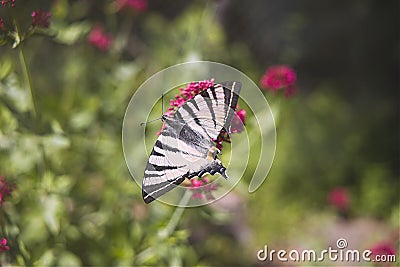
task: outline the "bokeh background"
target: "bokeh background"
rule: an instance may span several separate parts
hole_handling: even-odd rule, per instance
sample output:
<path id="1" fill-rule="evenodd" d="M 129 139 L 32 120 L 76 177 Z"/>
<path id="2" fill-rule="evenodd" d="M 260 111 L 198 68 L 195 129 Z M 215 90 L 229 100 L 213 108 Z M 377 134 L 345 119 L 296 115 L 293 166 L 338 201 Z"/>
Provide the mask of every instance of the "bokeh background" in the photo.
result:
<path id="1" fill-rule="evenodd" d="M 358 0 L 344 1 L 249 1 L 75 0 L 33 1 L 3 0 L 0 6 L 0 182 L 0 257 L 3 265 L 192 265 L 206 266 L 225 265 L 284 265 L 279 262 L 259 262 L 255 253 L 266 245 L 274 249 L 325 249 L 336 244 L 337 238 L 346 238 L 351 249 L 372 249 L 374 254 L 398 254 L 399 238 L 399 17 L 399 1 Z M 121 140 L 122 123 L 126 106 L 137 88 L 154 73 L 172 65 L 193 60 L 210 60 L 230 65 L 242 71 L 257 83 L 273 108 L 277 130 L 277 143 L 275 160 L 267 179 L 258 191 L 250 195 L 245 189 L 252 177 L 243 177 L 241 184 L 226 197 L 210 206 L 181 210 L 156 202 L 146 206 L 141 197 L 141 190 L 133 181 L 124 162 Z M 286 98 L 282 89 L 265 88 L 260 81 L 267 70 L 283 64 L 296 72 L 295 93 Z M 170 223 L 171 216 L 178 219 L 166 236 L 163 231 Z M 353 263 L 366 266 L 383 265 L 378 263 Z M 306 266 L 318 263 L 299 263 Z"/>

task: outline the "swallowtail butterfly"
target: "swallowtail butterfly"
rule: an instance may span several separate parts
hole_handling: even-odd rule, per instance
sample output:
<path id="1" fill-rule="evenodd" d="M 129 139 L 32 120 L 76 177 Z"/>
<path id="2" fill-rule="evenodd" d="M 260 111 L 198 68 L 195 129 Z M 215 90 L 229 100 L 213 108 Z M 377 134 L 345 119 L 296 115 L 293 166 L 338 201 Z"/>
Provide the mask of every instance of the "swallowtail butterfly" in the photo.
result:
<path id="1" fill-rule="evenodd" d="M 229 81 L 212 86 L 198 94 L 186 102 L 174 112 L 173 116 L 169 116 L 163 115 L 161 119 L 164 123 L 164 128 L 160 134 L 154 146 L 145 169 L 142 187 L 142 195 L 145 203 L 149 203 L 182 183 L 187 178 L 201 177 L 207 173 L 212 174 L 219 173 L 227 180 L 226 169 L 217 157 L 220 152 L 217 148 L 214 141 L 224 128 L 226 132 L 230 133 L 231 124 L 237 104 L 241 85 L 241 83 Z"/>

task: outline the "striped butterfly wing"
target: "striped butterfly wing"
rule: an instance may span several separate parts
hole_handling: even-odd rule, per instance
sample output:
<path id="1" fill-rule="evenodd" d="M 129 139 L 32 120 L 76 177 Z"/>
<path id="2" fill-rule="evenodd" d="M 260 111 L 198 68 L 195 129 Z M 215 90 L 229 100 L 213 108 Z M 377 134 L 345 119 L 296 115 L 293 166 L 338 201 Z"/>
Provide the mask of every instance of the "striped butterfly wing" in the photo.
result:
<path id="1" fill-rule="evenodd" d="M 168 117 L 164 117 L 164 129 L 161 133 L 154 146 L 149 158 L 144 175 L 142 190 L 143 199 L 147 203 L 151 202 L 180 184 L 187 178 L 200 177 L 206 173 L 214 174 L 218 172 L 226 178 L 225 168 L 216 156 L 215 152 L 217 151 L 213 139 L 217 138 L 223 128 L 230 133 L 230 126 L 237 105 L 241 84 L 237 82 L 225 82 L 209 88 L 189 100 L 177 110 L 172 118 Z"/>

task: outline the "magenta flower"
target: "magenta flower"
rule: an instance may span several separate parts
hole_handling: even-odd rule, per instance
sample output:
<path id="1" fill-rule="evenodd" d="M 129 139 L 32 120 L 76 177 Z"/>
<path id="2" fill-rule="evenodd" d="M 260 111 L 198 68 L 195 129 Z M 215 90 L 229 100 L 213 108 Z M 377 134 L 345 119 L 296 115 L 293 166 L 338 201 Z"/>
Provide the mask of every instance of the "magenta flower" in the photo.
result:
<path id="1" fill-rule="evenodd" d="M 0 241 L 0 252 L 7 251 L 10 249 L 8 245 L 7 247 L 7 242 L 6 238 L 2 238 Z"/>
<path id="2" fill-rule="evenodd" d="M 395 246 L 391 243 L 387 242 L 383 242 L 381 243 L 375 244 L 371 249 L 372 255 L 371 259 L 373 259 L 377 257 L 379 254 L 379 256 L 386 255 L 395 255 L 396 251 Z M 388 266 L 390 265 L 385 265 L 384 262 L 380 262 L 382 263 L 382 266 Z M 379 267 L 379 262 L 376 262 L 378 265 Z"/>
<path id="3" fill-rule="evenodd" d="M 222 151 L 223 147 L 223 143 L 225 142 L 227 143 L 231 143 L 230 137 L 228 133 L 223 129 L 222 130 L 218 136 L 217 139 L 213 140 L 216 144 L 216 147 L 220 150 Z"/>
<path id="4" fill-rule="evenodd" d="M 221 185 L 215 183 L 211 183 L 209 179 L 207 177 L 203 177 L 201 178 L 194 178 L 190 179 L 190 183 L 183 184 L 187 187 L 192 191 L 192 199 L 204 199 L 204 196 L 207 200 L 211 200 L 215 199 L 211 192 L 217 190 L 220 186 Z"/>
<path id="5" fill-rule="evenodd" d="M 192 198 L 195 199 L 202 199 L 204 198 L 204 194 L 203 194 L 200 192 L 196 190 L 195 189 L 192 193 Z"/>
<path id="6" fill-rule="evenodd" d="M 176 95 L 175 94 L 175 99 L 171 99 L 170 102 L 170 106 L 165 114 L 165 115 L 170 116 L 174 113 L 176 109 L 182 106 L 187 100 L 191 99 L 196 95 L 214 85 L 214 79 L 212 78 L 211 80 L 207 80 L 196 82 L 192 82 L 188 84 L 185 88 L 181 87 L 180 89 L 180 93 Z"/>
<path id="7" fill-rule="evenodd" d="M 116 2 L 117 10 L 126 9 L 132 10 L 137 12 L 140 13 L 146 11 L 148 7 L 147 1 L 145 0 L 116 0 Z"/>
<path id="8" fill-rule="evenodd" d="M 2 176 L 0 176 L 0 207 L 5 201 L 6 197 L 10 196 L 13 189 L 13 187 L 9 185 L 7 181 L 6 182 Z"/>
<path id="9" fill-rule="evenodd" d="M 112 36 L 109 34 L 104 32 L 103 26 L 97 25 L 91 31 L 88 36 L 88 40 L 91 45 L 102 51 L 108 51 L 111 45 L 112 41 Z"/>
<path id="10" fill-rule="evenodd" d="M 201 186 L 203 183 L 201 180 L 195 179 L 191 179 L 190 181 L 193 188 L 197 188 Z"/>
<path id="11" fill-rule="evenodd" d="M 3 19 L 0 18 L 0 28 L 1 30 L 4 29 L 4 23 Z"/>
<path id="12" fill-rule="evenodd" d="M 297 78 L 296 73 L 293 69 L 285 65 L 276 65 L 278 66 L 273 66 L 267 69 L 267 70 L 261 79 L 260 83 L 262 88 L 275 92 L 281 89 L 285 89 L 284 96 L 288 97 L 292 96 L 296 92 L 295 83 Z"/>
<path id="13" fill-rule="evenodd" d="M 243 109 L 240 110 L 235 113 L 235 115 L 233 119 L 232 118 L 231 129 L 232 133 L 238 133 L 243 131 L 244 129 L 243 127 L 245 122 L 246 116 L 246 111 Z M 216 144 L 217 148 L 222 151 L 224 142 L 229 143 L 231 143 L 230 137 L 228 133 L 223 129 L 215 140 L 213 140 Z"/>
<path id="14" fill-rule="evenodd" d="M 231 125 L 231 129 L 232 133 L 242 132 L 244 129 L 244 125 L 246 117 L 246 112 L 243 108 L 235 113 L 235 115 L 232 120 Z"/>
<path id="15" fill-rule="evenodd" d="M 340 211 L 344 211 L 348 209 L 350 202 L 350 198 L 347 189 L 339 187 L 335 188 L 328 193 L 327 199 L 328 203 Z"/>
<path id="16" fill-rule="evenodd" d="M 31 15 L 32 19 L 32 23 L 31 21 L 32 26 L 36 26 L 40 27 L 47 28 L 50 26 L 50 19 L 51 15 L 50 12 L 45 12 L 41 10 L 35 10 L 37 11 L 33 11 Z"/>
<path id="17" fill-rule="evenodd" d="M 7 6 L 7 4 L 11 3 L 11 7 L 14 7 L 15 5 L 15 0 L 10 0 L 12 1 L 8 0 L 1 0 L 1 4 L 4 6 Z"/>

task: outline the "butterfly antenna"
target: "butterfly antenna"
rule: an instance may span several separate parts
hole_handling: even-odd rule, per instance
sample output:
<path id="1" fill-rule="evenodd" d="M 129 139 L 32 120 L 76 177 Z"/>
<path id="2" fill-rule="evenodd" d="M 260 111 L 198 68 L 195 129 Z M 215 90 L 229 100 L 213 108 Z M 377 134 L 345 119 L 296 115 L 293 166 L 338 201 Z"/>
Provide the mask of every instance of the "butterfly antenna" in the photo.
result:
<path id="1" fill-rule="evenodd" d="M 145 125 L 152 122 L 162 119 L 163 118 L 158 118 L 156 119 L 155 119 L 145 122 L 140 123 L 141 126 Z"/>
<path id="2" fill-rule="evenodd" d="M 164 120 L 164 113 L 163 100 L 164 96 L 163 92 L 161 97 L 162 103 L 162 112 L 161 117 L 150 121 L 140 123 L 141 126 L 146 125 L 148 123 L 149 123 L 159 120 Z"/>
<path id="3" fill-rule="evenodd" d="M 163 106 L 164 93 L 162 93 L 162 98 L 161 96 L 162 104 L 161 102 L 162 106 L 162 114 L 160 115 L 164 116 L 164 104 Z"/>

